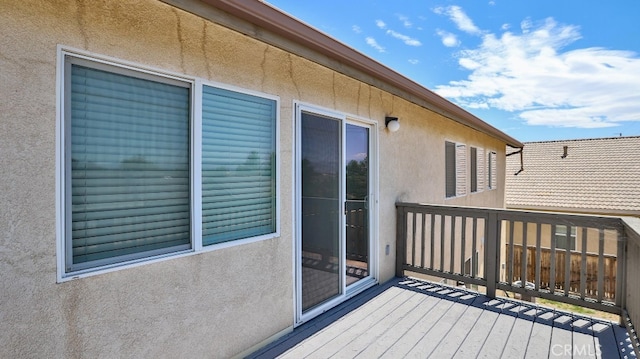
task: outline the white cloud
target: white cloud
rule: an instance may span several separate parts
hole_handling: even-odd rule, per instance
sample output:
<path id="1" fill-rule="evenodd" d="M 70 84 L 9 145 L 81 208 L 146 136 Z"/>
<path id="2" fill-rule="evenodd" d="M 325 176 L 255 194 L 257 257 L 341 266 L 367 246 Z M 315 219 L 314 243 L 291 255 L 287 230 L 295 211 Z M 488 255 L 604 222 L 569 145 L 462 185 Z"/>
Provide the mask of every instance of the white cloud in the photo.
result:
<path id="1" fill-rule="evenodd" d="M 400 14 L 397 14 L 397 18 L 402 22 L 404 27 L 407 28 L 411 28 L 413 25 L 411 21 L 410 21 L 408 17 Z"/>
<path id="2" fill-rule="evenodd" d="M 420 61 L 417 59 L 409 59 L 408 62 L 413 65 L 417 65 Z"/>
<path id="3" fill-rule="evenodd" d="M 414 38 L 402 34 L 392 30 L 387 30 L 386 32 L 387 34 L 404 42 L 406 45 L 411 46 L 420 46 L 422 45 L 420 41 Z"/>
<path id="4" fill-rule="evenodd" d="M 353 31 L 358 34 L 362 33 L 362 29 L 358 26 L 357 25 L 353 25 L 352 28 Z"/>
<path id="5" fill-rule="evenodd" d="M 351 158 L 353 160 L 361 161 L 367 158 L 368 156 L 369 155 L 365 152 L 361 153 L 358 153 L 353 155 Z"/>
<path id="6" fill-rule="evenodd" d="M 436 87 L 439 94 L 469 108 L 491 108 L 514 112 L 522 120 L 529 124 L 562 127 L 592 128 L 616 126 L 623 121 L 640 121 L 640 92 L 637 87 L 640 82 L 640 57 L 633 52 L 609 50 L 601 48 L 587 48 L 563 51 L 565 47 L 581 38 L 578 26 L 560 25 L 550 18 L 536 23 L 530 20 L 522 21 L 520 34 L 505 32 L 500 37 L 486 32 L 482 37 L 482 42 L 477 48 L 460 51 L 456 54 L 460 66 L 470 72 L 469 78 Z"/>
<path id="7" fill-rule="evenodd" d="M 446 7 L 438 7 L 433 10 L 436 14 L 447 15 L 456 25 L 458 29 L 467 33 L 475 35 L 478 35 L 482 33 L 481 31 L 466 14 L 460 6 L 450 6 Z"/>
<path id="8" fill-rule="evenodd" d="M 506 23 L 501 26 L 501 30 L 506 31 L 510 29 L 511 25 L 507 23 Z"/>
<path id="9" fill-rule="evenodd" d="M 383 46 L 379 45 L 375 39 L 371 37 L 367 37 L 365 40 L 367 44 L 379 52 L 383 53 L 385 52 L 385 48 Z"/>
<path id="10" fill-rule="evenodd" d="M 443 30 L 437 30 L 437 33 L 441 38 L 442 43 L 447 47 L 454 47 L 459 46 L 460 42 L 457 38 L 457 36 L 456 35 Z"/>
<path id="11" fill-rule="evenodd" d="M 524 34 L 528 33 L 533 26 L 533 22 L 531 21 L 532 20 L 527 18 L 521 22 L 521 29 Z"/>
<path id="12" fill-rule="evenodd" d="M 376 20 L 375 22 L 377 27 L 379 27 L 381 29 L 386 29 L 386 23 L 384 21 L 380 20 Z"/>

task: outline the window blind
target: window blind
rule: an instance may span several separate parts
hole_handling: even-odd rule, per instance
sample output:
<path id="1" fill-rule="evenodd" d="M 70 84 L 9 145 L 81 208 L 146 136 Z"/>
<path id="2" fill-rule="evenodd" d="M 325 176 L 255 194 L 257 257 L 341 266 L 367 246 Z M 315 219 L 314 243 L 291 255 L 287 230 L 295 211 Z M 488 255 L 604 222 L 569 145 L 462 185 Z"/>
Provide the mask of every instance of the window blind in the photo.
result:
<path id="1" fill-rule="evenodd" d="M 72 260 L 67 259 L 67 270 L 75 270 L 171 252 L 177 250 L 190 248 L 190 183 L 189 146 L 190 90 L 187 83 L 184 87 L 71 64 L 70 114 L 71 220 Z"/>
<path id="2" fill-rule="evenodd" d="M 269 99 L 208 86 L 203 86 L 202 125 L 202 243 L 206 245 L 271 233 L 275 232 L 275 139 L 276 101 Z"/>

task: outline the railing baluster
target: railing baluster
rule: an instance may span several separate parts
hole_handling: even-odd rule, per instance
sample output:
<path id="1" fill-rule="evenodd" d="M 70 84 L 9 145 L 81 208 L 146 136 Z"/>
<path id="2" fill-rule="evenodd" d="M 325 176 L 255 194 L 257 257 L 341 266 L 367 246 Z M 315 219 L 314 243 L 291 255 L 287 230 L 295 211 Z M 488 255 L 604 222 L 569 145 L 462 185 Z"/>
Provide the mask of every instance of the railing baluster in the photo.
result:
<path id="1" fill-rule="evenodd" d="M 604 266 L 604 228 L 600 227 L 599 230 L 599 234 L 598 265 L 598 270 L 597 281 L 598 285 L 597 294 L 597 298 L 598 302 L 602 302 L 604 293 L 604 271 L 605 273 Z"/>
<path id="2" fill-rule="evenodd" d="M 453 215 L 451 218 L 451 222 L 450 243 L 450 259 L 449 272 L 451 273 L 455 273 L 455 244 L 456 238 L 455 225 L 457 217 L 457 216 Z"/>
<path id="3" fill-rule="evenodd" d="M 416 245 L 417 237 L 416 239 L 417 225 L 417 211 L 414 210 L 412 213 L 412 218 L 413 216 L 412 223 L 411 245 L 411 254 L 412 258 L 411 265 L 415 267 L 416 265 L 416 256 L 415 254 L 416 250 Z"/>
<path id="4" fill-rule="evenodd" d="M 515 223 L 513 220 L 509 220 L 509 225 L 508 248 L 508 252 L 507 254 L 509 259 L 508 263 L 507 272 L 507 276 L 506 281 L 511 285 L 514 283 L 513 276 L 515 252 L 514 247 L 514 229 Z"/>
<path id="5" fill-rule="evenodd" d="M 541 238 L 542 224 L 537 222 L 536 227 L 536 247 L 535 270 L 535 289 L 538 290 L 540 289 L 541 277 L 541 265 L 542 261 L 541 254 Z"/>
<path id="6" fill-rule="evenodd" d="M 528 262 L 527 259 L 528 250 L 527 241 L 527 236 L 528 222 L 522 222 L 523 229 L 522 230 L 522 245 L 523 251 L 522 249 L 521 268 L 521 284 L 523 288 L 526 287 Z"/>
<path id="7" fill-rule="evenodd" d="M 426 254 L 425 238 L 426 236 L 426 220 L 427 214 L 426 212 L 422 212 L 422 222 L 421 243 L 421 250 L 422 248 L 421 255 L 421 267 L 423 268 L 427 268 L 426 264 L 425 266 Z"/>
<path id="8" fill-rule="evenodd" d="M 569 292 L 571 280 L 571 247 L 570 242 L 571 240 L 572 226 L 566 226 L 567 230 L 565 254 L 565 268 L 564 295 L 567 296 L 569 295 Z"/>
<path id="9" fill-rule="evenodd" d="M 465 273 L 464 269 L 465 261 L 466 239 L 466 226 L 467 218 L 466 216 L 462 216 L 461 231 L 461 238 L 460 259 L 460 269 L 459 273 L 464 275 Z"/>
<path id="10" fill-rule="evenodd" d="M 476 257 L 477 247 L 477 217 L 474 216 L 472 222 L 472 245 L 471 262 L 470 267 L 471 265 L 471 275 L 473 278 L 477 277 L 477 270 L 476 272 L 477 262 L 478 258 Z M 485 223 L 485 228 L 486 226 L 486 221 Z"/>
<path id="11" fill-rule="evenodd" d="M 587 290 L 586 286 L 587 280 L 587 239 L 588 229 L 582 226 L 582 236 L 581 253 L 580 286 L 580 298 L 584 300 Z"/>
<path id="12" fill-rule="evenodd" d="M 444 270 L 444 253 L 445 233 L 445 218 L 447 218 L 443 215 L 441 215 L 441 228 L 440 255 L 440 271 L 443 272 Z"/>
<path id="13" fill-rule="evenodd" d="M 555 294 L 556 271 L 556 235 L 555 237 L 556 230 L 556 226 L 554 223 L 551 227 L 551 231 L 550 236 L 551 240 L 550 257 L 550 266 L 549 283 L 549 287 L 551 294 Z"/>
<path id="14" fill-rule="evenodd" d="M 435 220 L 436 214 L 432 212 L 431 217 L 431 226 L 430 247 L 430 259 L 429 268 L 431 269 L 435 269 L 434 260 L 434 253 L 435 233 Z"/>

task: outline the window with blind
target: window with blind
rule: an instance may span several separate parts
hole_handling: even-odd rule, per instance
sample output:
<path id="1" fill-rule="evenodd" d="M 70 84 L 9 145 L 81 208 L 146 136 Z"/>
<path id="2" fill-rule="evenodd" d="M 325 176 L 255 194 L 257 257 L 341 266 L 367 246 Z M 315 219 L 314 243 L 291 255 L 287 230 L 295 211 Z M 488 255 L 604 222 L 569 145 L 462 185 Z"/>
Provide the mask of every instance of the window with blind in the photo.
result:
<path id="1" fill-rule="evenodd" d="M 276 233 L 276 127 L 277 105 L 276 99 L 203 85 L 195 92 L 194 81 L 183 80 L 65 54 L 61 125 L 63 142 L 60 146 L 63 157 L 60 170 L 62 187 L 60 201 L 62 208 L 61 255 L 62 277 L 176 253 L 182 253 L 224 242 L 254 238 Z M 200 166 L 193 166 L 192 158 L 201 159 Z M 202 94 L 199 102 L 192 99 L 195 93 Z M 191 105 L 195 103 L 202 108 L 195 112 Z"/>
<path id="2" fill-rule="evenodd" d="M 466 195 L 467 191 L 467 154 L 466 145 L 447 141 L 445 141 L 445 176 L 446 198 Z"/>
<path id="3" fill-rule="evenodd" d="M 67 158 L 70 169 L 69 180 L 67 231 L 67 272 L 191 248 L 189 191 L 190 173 L 189 152 L 190 85 L 148 77 L 137 77 L 129 71 L 112 72 L 90 66 L 89 62 L 77 59 L 69 59 L 70 70 L 68 96 L 69 153 Z"/>
<path id="4" fill-rule="evenodd" d="M 203 245 L 208 245 L 243 238 L 271 233 L 275 232 L 275 126 L 276 102 L 272 100 L 208 86 L 203 87 L 202 122 L 202 235 Z"/>

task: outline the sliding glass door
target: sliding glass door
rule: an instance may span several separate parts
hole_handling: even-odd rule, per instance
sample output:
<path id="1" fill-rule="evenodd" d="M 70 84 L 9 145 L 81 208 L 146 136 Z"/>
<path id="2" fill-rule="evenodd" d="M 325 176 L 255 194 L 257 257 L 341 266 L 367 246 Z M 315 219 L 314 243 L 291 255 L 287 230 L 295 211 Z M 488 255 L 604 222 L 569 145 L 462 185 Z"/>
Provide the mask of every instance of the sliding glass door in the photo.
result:
<path id="1" fill-rule="evenodd" d="M 352 287 L 356 287 L 364 279 L 371 279 L 371 238 L 370 223 L 371 173 L 370 168 L 371 132 L 370 125 L 349 122 L 342 116 L 299 108 L 296 115 L 297 137 L 296 147 L 297 207 L 296 275 L 297 290 L 298 322 L 304 317 L 314 316 L 310 312 L 319 312 L 342 300 Z"/>

